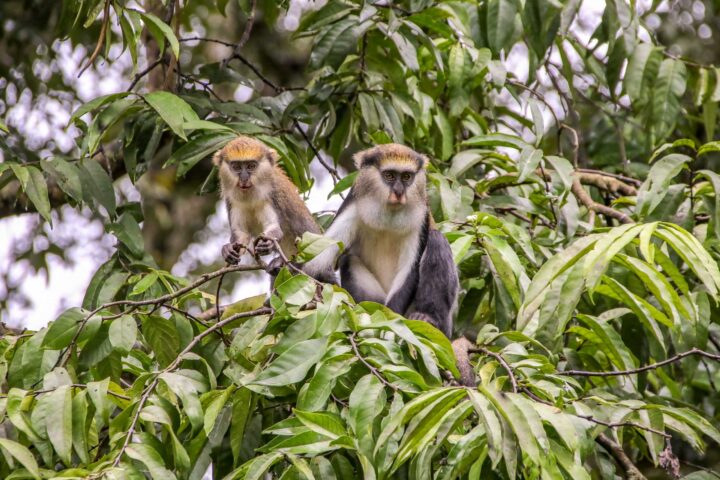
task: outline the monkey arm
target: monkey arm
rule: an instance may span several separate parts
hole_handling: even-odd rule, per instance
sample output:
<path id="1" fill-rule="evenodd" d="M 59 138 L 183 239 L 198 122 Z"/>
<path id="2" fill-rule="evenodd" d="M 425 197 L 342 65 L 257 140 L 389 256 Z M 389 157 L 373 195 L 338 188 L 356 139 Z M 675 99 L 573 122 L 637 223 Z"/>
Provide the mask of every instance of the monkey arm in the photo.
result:
<path id="1" fill-rule="evenodd" d="M 350 248 L 357 234 L 356 225 L 357 224 L 355 206 L 346 207 L 351 196 L 348 196 L 339 210 L 333 222 L 325 233 L 324 236 L 343 243 L 346 249 Z M 339 247 L 335 244 L 326 249 L 314 258 L 302 266 L 303 270 L 318 280 L 323 281 L 322 278 L 329 278 L 331 275 L 334 280 L 335 261 L 339 251 Z"/>
<path id="2" fill-rule="evenodd" d="M 258 238 L 254 245 L 255 252 L 260 255 L 266 255 L 272 252 L 275 245 L 273 241 L 280 241 L 283 237 L 284 233 L 280 224 L 279 217 L 272 204 L 268 202 L 263 208 L 261 216 L 263 220 L 262 226 L 263 230 L 261 236 L 264 238 Z"/>
<path id="3" fill-rule="evenodd" d="M 407 318 L 414 318 L 428 321 L 440 330 L 450 339 L 452 332 L 452 315 L 456 305 L 459 287 L 459 282 L 457 269 L 453 260 L 450 245 L 442 233 L 434 229 L 430 229 L 425 250 L 420 261 L 418 282 L 414 300 L 414 308 Z"/>
<path id="4" fill-rule="evenodd" d="M 221 252 L 223 259 L 229 264 L 237 264 L 244 253 L 252 237 L 241 228 L 240 228 L 238 218 L 233 218 L 232 203 L 226 200 L 226 206 L 230 229 L 230 242 L 222 246 Z"/>

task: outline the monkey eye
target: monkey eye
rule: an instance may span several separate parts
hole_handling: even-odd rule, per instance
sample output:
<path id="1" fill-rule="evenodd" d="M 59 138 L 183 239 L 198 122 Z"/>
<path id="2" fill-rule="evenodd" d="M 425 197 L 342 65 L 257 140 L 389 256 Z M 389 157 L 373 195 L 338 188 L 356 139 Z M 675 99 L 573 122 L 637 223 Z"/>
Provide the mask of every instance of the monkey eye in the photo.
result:
<path id="1" fill-rule="evenodd" d="M 251 162 L 247 162 L 247 166 L 248 170 L 254 170 L 257 168 L 258 162 L 256 161 L 249 161 Z"/>
<path id="2" fill-rule="evenodd" d="M 411 180 L 412 176 L 412 174 L 408 172 L 404 172 L 401 176 L 402 181 L 405 183 L 409 182 Z"/>
<path id="3" fill-rule="evenodd" d="M 234 161 L 236 162 L 231 162 L 230 165 L 233 171 L 240 171 L 242 168 L 242 163 L 240 162 Z"/>
<path id="4" fill-rule="evenodd" d="M 383 174 L 383 178 L 388 181 L 393 181 L 395 178 L 395 173 L 391 171 L 384 171 Z"/>

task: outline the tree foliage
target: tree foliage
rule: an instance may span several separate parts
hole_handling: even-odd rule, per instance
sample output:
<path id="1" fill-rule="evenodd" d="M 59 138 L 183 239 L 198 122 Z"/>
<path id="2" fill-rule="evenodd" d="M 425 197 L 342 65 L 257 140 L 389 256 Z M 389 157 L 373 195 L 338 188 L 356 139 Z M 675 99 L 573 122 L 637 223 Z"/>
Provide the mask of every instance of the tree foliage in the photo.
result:
<path id="1" fill-rule="evenodd" d="M 716 134 L 720 81 L 718 67 L 686 59 L 662 44 L 647 20 L 664 12 L 656 3 L 643 7 L 620 0 L 608 1 L 587 40 L 578 19 L 582 1 L 334 1 L 304 12 L 294 33 L 279 33 L 278 20 L 293 8 L 286 2 L 188 2 L 136 2 L 93 0 L 52 6 L 43 19 L 57 36 L 88 45 L 88 69 L 117 46 L 131 63 L 128 88 L 82 103 L 69 120 L 81 133 L 70 152 L 36 153 L 22 141 L 17 126 L 1 124 L 0 209 L 7 216 L 31 208 L 50 224 L 57 206 L 88 207 L 118 241 L 115 252 L 94 274 L 83 301 L 37 332 L 10 333 L 1 338 L 0 475 L 4 478 L 201 478 L 211 464 L 215 478 L 367 478 L 639 478 L 657 468 L 689 479 L 716 478 L 719 409 L 720 189 Z M 450 242 L 463 282 L 455 332 L 473 339 L 465 349 L 477 379 L 477 388 L 459 387 L 455 352 L 449 340 L 428 324 L 403 318 L 378 304 L 354 302 L 339 286 L 318 284 L 290 266 L 279 274 L 267 304 L 263 295 L 220 307 L 217 296 L 230 277 L 261 269 L 262 265 L 225 267 L 190 279 L 176 277 L 150 253 L 143 232 L 152 224 L 141 205 L 116 192 L 120 177 L 134 184 L 163 173 L 211 198 L 218 185 L 208 157 L 238 133 L 254 135 L 279 151 L 282 167 L 304 193 L 314 186 L 309 164 L 319 162 L 336 182 L 333 194 L 343 194 L 354 178 L 340 174 L 349 154 L 367 145 L 399 141 L 431 156 L 429 189 L 432 214 Z M 252 49 L 254 36 L 271 31 L 279 45 L 306 51 L 300 75 L 283 75 Z M 225 14 L 243 19 L 232 38 L 197 35 L 193 29 Z M 528 62 L 527 77 L 507 67 L 511 51 Z M 322 243 L 308 235 L 300 244 L 303 257 L 315 255 Z M 238 83 L 254 89 L 244 104 L 230 98 Z M 13 85 L 29 84 L 28 64 L 15 67 Z M 201 54 L 208 47 L 224 51 L 220 59 Z M 0 9 L 28 13 L 13 0 Z"/>

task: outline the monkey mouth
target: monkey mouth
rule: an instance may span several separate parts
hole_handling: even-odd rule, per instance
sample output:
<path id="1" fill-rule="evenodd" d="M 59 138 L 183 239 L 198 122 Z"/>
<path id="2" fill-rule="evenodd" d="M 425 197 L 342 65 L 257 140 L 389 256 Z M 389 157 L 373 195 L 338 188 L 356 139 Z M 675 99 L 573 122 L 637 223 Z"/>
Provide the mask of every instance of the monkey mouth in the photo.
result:
<path id="1" fill-rule="evenodd" d="M 406 198 L 403 196 L 397 196 L 393 194 L 391 194 L 387 202 L 390 207 L 401 207 L 405 205 L 406 203 Z"/>
<path id="2" fill-rule="evenodd" d="M 252 188 L 252 184 L 248 184 L 238 183 L 237 186 L 239 189 L 244 190 L 248 190 Z"/>

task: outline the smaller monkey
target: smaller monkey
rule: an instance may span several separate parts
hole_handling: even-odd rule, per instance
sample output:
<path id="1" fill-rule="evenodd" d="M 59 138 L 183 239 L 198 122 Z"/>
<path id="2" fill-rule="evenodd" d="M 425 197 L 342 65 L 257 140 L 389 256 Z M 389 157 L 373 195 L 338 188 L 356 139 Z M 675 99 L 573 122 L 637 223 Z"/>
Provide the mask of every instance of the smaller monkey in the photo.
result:
<path id="1" fill-rule="evenodd" d="M 248 248 L 256 254 L 263 255 L 270 254 L 274 246 L 274 240 L 278 242 L 284 254 L 289 258 L 297 253 L 295 239 L 307 232 L 321 234 L 319 226 L 300 197 L 296 187 L 277 164 L 278 158 L 277 152 L 256 139 L 245 136 L 239 136 L 214 155 L 213 160 L 218 169 L 221 187 L 221 194 L 226 203 L 231 233 L 230 242 L 222 246 L 222 254 L 227 263 L 236 264 Z M 335 282 L 335 274 L 331 271 L 322 271 L 316 278 L 322 281 Z M 271 262 L 271 271 L 274 265 L 278 262 Z"/>

